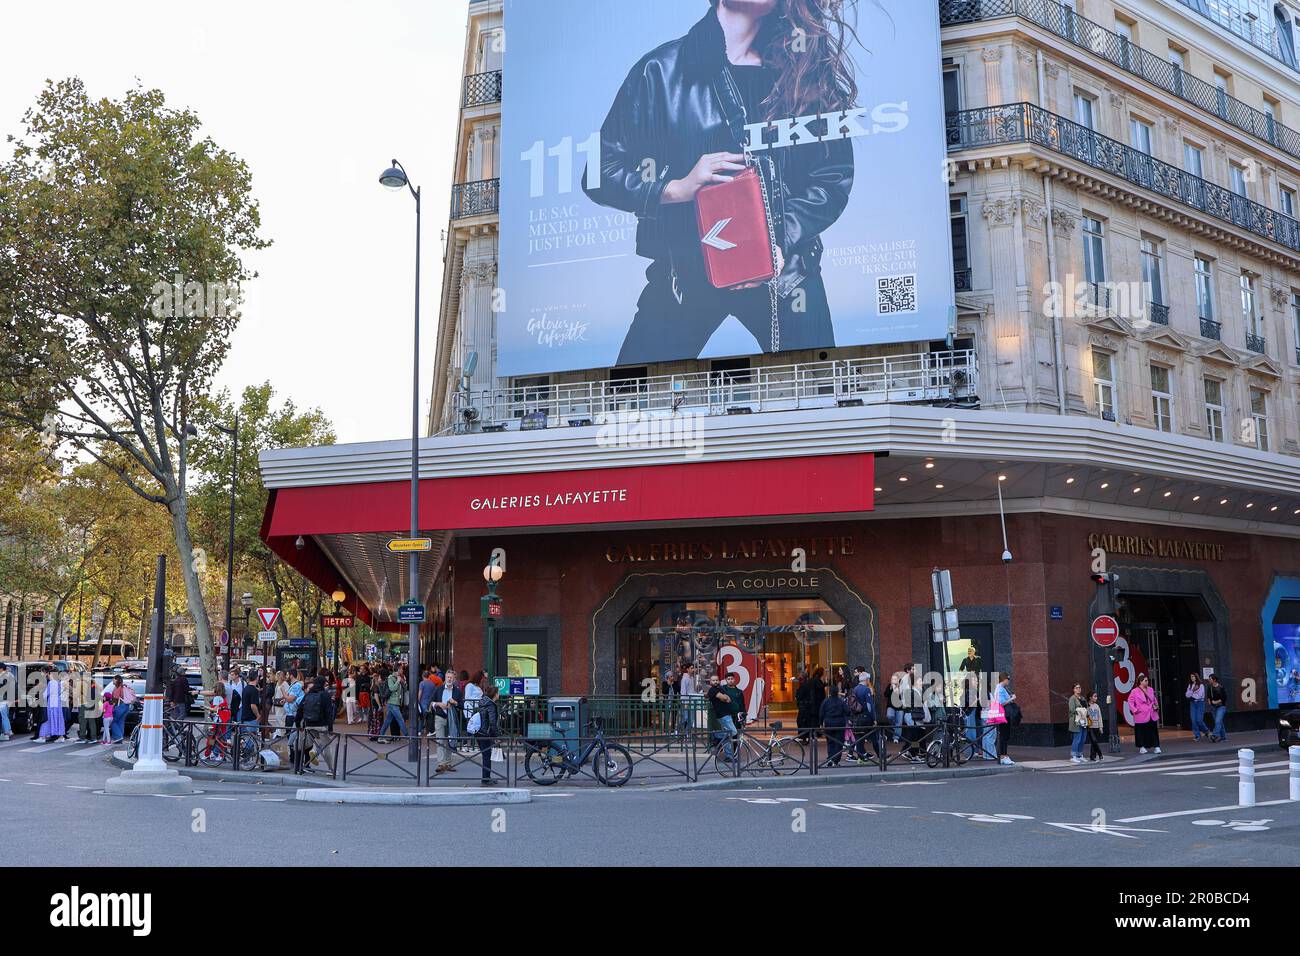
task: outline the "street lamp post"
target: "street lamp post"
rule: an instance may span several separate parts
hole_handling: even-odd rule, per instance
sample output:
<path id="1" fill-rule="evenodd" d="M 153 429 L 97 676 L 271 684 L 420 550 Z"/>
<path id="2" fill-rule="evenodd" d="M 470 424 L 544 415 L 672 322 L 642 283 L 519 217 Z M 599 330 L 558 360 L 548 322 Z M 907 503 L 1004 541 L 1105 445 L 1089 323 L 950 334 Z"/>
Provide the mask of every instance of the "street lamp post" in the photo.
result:
<path id="1" fill-rule="evenodd" d="M 244 643 L 246 647 L 257 646 L 252 640 L 250 630 L 250 619 L 252 607 L 254 599 L 252 594 L 248 592 L 244 592 L 241 596 L 241 605 L 243 609 L 245 626 L 244 635 Z M 263 652 L 263 668 L 265 672 L 267 667 L 266 654 Z"/>
<path id="2" fill-rule="evenodd" d="M 482 611 L 486 633 L 486 645 L 484 671 L 493 678 L 497 656 L 495 620 L 500 611 L 501 600 L 496 591 L 496 587 L 504 575 L 504 568 L 498 564 L 495 555 L 482 572 L 488 590 L 482 601 L 483 606 Z"/>
<path id="3" fill-rule="evenodd" d="M 233 428 L 217 425 L 218 429 L 232 437 L 232 462 L 230 482 L 230 504 L 229 511 L 225 627 L 227 638 L 225 657 L 225 668 L 229 670 L 233 643 L 232 620 L 233 586 L 233 558 L 235 538 L 236 481 L 237 475 L 239 414 L 236 410 Z"/>
<path id="4" fill-rule="evenodd" d="M 336 619 L 334 626 L 333 667 L 336 683 L 340 672 L 339 651 L 340 629 L 337 620 L 340 610 L 340 606 L 346 599 L 346 592 L 339 588 L 332 593 L 331 598 L 334 604 L 334 612 Z"/>
<path id="5" fill-rule="evenodd" d="M 391 166 L 380 176 L 380 184 L 396 190 L 405 186 L 416 201 L 416 232 L 413 367 L 410 512 L 412 538 L 419 537 L 418 491 L 419 487 L 420 307 L 420 221 L 421 199 L 420 188 L 412 186 L 407 173 L 397 160 L 393 158 Z M 410 713 L 413 723 L 418 717 L 418 692 L 420 677 L 419 623 L 412 622 L 409 626 L 409 664 L 408 683 L 410 698 Z M 412 551 L 409 558 L 409 600 L 419 601 L 419 563 L 418 552 Z M 412 733 L 407 758 L 412 762 L 418 761 L 419 737 Z"/>

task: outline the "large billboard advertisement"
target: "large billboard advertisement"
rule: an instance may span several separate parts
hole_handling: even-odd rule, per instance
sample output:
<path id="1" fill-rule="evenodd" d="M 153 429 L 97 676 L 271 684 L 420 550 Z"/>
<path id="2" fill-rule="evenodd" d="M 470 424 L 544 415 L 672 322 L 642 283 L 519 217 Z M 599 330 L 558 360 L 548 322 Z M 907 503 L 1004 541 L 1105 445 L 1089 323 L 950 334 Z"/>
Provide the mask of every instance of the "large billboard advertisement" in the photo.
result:
<path id="1" fill-rule="evenodd" d="M 505 0 L 506 38 L 501 166 L 497 372 L 503 376 L 942 338 L 947 334 L 953 289 L 937 3 L 901 0 Z"/>

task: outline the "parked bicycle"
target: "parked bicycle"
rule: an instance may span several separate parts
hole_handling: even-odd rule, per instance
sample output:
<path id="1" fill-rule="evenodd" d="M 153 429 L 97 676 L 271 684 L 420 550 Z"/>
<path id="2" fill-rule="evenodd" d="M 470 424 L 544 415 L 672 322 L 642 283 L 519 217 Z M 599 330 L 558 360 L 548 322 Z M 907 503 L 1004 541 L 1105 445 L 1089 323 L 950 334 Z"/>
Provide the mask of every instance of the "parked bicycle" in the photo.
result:
<path id="1" fill-rule="evenodd" d="M 186 749 L 185 745 L 189 732 L 189 726 L 183 721 L 164 718 L 163 732 L 162 759 L 171 764 L 183 759 Z M 137 724 L 129 738 L 128 745 L 128 756 L 133 760 L 138 758 L 140 745 L 141 725 Z"/>
<path id="2" fill-rule="evenodd" d="M 932 736 L 925 749 L 925 760 L 928 767 L 936 768 L 943 762 L 945 750 L 949 755 L 949 761 L 959 766 L 963 765 L 975 756 L 975 742 L 966 737 L 966 729 L 960 718 L 949 716 L 943 720 L 937 733 Z"/>
<path id="3" fill-rule="evenodd" d="M 588 721 L 593 737 L 577 752 L 571 749 L 563 738 L 525 741 L 524 769 L 529 779 L 539 786 L 549 786 L 559 782 L 567 776 L 577 776 L 590 758 L 594 775 L 598 782 L 609 787 L 624 786 L 632 776 L 633 762 L 630 752 L 623 745 L 605 741 L 603 733 L 603 720 L 595 716 Z"/>
<path id="4" fill-rule="evenodd" d="M 770 735 L 765 743 L 741 728 L 734 737 L 725 735 L 711 742 L 702 761 L 705 766 L 711 765 L 715 772 L 723 776 L 735 776 L 745 772 L 770 772 L 776 775 L 792 775 L 808 765 L 806 744 L 797 737 L 784 737 L 777 735 L 783 728 L 783 723 L 776 721 L 770 724 Z"/>
<path id="5" fill-rule="evenodd" d="M 255 729 L 245 728 L 243 733 L 237 734 L 235 725 L 218 722 L 214 722 L 209 725 L 205 739 L 200 743 L 196 743 L 196 757 L 199 763 L 211 767 L 218 767 L 228 762 L 239 769 L 250 770 L 257 766 L 259 758 L 260 733 Z M 238 739 L 238 754 L 235 753 L 236 739 Z"/>

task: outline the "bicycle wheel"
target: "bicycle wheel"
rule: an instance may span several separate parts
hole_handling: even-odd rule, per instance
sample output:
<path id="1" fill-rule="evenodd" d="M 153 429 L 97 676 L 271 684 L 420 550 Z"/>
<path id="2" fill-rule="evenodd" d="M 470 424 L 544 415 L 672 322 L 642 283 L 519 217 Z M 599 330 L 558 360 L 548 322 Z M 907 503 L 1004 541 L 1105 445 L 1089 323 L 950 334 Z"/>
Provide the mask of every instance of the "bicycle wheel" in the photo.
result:
<path id="1" fill-rule="evenodd" d="M 795 737 L 779 739 L 773 747 L 770 759 L 773 771 L 779 775 L 787 775 L 794 774 L 807 765 L 806 749 L 804 744 Z"/>
<path id="2" fill-rule="evenodd" d="M 164 727 L 162 751 L 161 755 L 164 761 L 171 763 L 177 762 L 184 756 L 184 749 L 180 732 L 165 722 Z"/>
<path id="3" fill-rule="evenodd" d="M 539 786 L 549 786 L 557 783 L 564 778 L 566 771 L 563 755 L 553 747 L 542 747 L 530 746 L 525 757 L 524 765 L 525 773 L 532 782 Z"/>
<path id="4" fill-rule="evenodd" d="M 944 746 L 942 741 L 937 739 L 930 742 L 927 746 L 925 752 L 925 761 L 928 767 L 933 769 L 939 766 L 943 759 L 943 750 Z"/>
<path id="5" fill-rule="evenodd" d="M 953 758 L 958 766 L 963 765 L 975 757 L 975 743 L 963 736 L 955 742 L 953 749 Z"/>
<path id="6" fill-rule="evenodd" d="M 219 767 L 226 762 L 229 749 L 216 734 L 209 734 L 199 746 L 197 753 L 197 758 L 199 762 L 208 767 Z"/>
<path id="7" fill-rule="evenodd" d="M 598 781 L 608 787 L 620 787 L 626 784 L 632 776 L 633 764 L 630 752 L 622 745 L 611 743 L 605 743 L 592 754 L 594 772 Z"/>
<path id="8" fill-rule="evenodd" d="M 727 777 L 739 776 L 737 770 L 739 762 L 738 746 L 735 741 L 728 741 L 724 739 L 711 743 L 702 761 L 701 766 L 702 771 L 710 768 L 720 776 Z M 732 754 L 736 754 L 738 759 L 733 759 Z"/>
<path id="9" fill-rule="evenodd" d="M 259 738 L 250 733 L 241 735 L 238 756 L 240 770 L 251 770 L 256 767 L 259 757 Z"/>
<path id="10" fill-rule="evenodd" d="M 137 725 L 130 736 L 128 744 L 128 757 L 133 760 L 138 758 L 139 754 L 140 738 L 140 725 Z"/>

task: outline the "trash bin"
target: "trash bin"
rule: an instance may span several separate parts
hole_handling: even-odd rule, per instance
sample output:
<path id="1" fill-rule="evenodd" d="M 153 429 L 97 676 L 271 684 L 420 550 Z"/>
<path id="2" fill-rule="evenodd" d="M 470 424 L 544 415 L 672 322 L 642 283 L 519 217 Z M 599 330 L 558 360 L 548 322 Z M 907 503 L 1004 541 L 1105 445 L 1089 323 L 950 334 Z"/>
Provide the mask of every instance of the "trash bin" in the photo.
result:
<path id="1" fill-rule="evenodd" d="M 580 750 L 580 739 L 587 734 L 588 712 L 588 700 L 584 697 L 551 697 L 547 703 L 547 722 L 550 726 L 552 739 L 564 740 L 567 748 L 574 751 Z"/>

